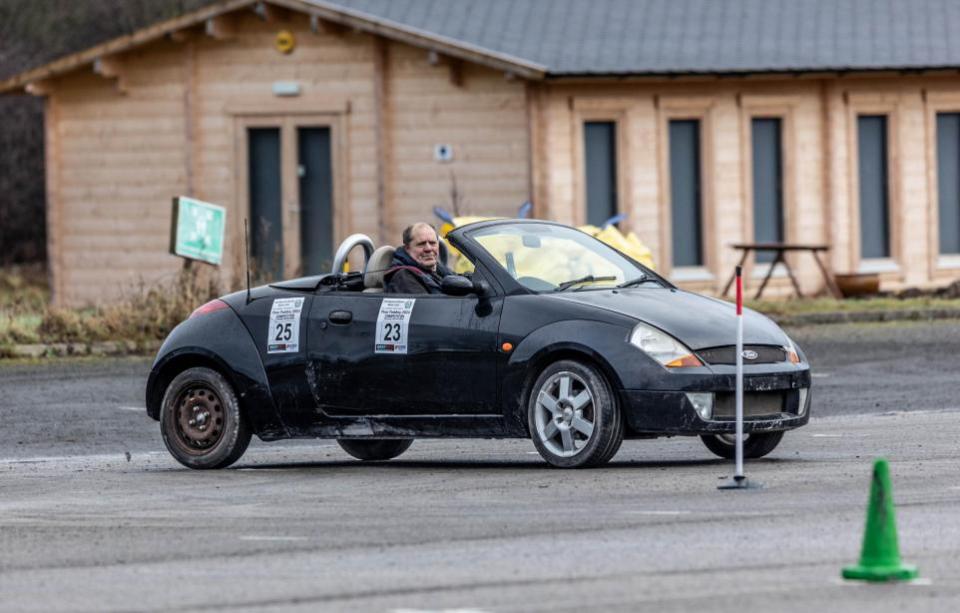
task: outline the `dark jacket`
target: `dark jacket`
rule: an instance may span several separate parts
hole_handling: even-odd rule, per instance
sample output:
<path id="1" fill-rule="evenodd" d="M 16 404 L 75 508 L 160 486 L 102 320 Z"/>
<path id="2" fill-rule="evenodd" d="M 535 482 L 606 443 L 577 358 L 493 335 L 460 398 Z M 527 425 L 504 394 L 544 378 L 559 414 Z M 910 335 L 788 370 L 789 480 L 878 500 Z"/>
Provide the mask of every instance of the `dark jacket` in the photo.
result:
<path id="1" fill-rule="evenodd" d="M 390 269 L 384 274 L 385 284 L 385 292 L 390 293 L 415 294 L 442 294 L 440 283 L 443 277 L 454 274 L 439 261 L 435 272 L 425 270 L 418 265 L 403 247 L 398 247 L 394 254 Z"/>

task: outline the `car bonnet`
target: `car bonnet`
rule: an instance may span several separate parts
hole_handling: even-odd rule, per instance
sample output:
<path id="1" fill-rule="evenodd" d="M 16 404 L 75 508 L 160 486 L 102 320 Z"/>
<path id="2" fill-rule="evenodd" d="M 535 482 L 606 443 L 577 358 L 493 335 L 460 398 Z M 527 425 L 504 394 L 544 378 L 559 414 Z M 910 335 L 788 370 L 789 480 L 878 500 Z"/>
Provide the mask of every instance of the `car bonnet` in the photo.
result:
<path id="1" fill-rule="evenodd" d="M 548 295 L 555 298 L 608 310 L 632 317 L 656 327 L 670 334 L 693 350 L 735 344 L 737 327 L 735 304 L 680 290 L 661 288 L 637 288 L 635 289 L 572 291 Z M 784 345 L 787 341 L 785 333 L 769 318 L 748 309 L 744 309 L 744 344 Z"/>

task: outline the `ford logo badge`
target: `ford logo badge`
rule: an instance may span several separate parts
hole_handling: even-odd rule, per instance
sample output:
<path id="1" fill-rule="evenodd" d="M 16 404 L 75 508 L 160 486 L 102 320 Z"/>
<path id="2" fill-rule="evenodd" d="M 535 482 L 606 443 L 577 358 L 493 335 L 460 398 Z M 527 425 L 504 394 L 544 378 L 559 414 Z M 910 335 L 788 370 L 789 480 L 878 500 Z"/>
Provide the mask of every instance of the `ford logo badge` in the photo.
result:
<path id="1" fill-rule="evenodd" d="M 745 359 L 749 360 L 753 360 L 758 359 L 759 355 L 756 351 L 750 350 L 744 350 L 742 355 Z"/>

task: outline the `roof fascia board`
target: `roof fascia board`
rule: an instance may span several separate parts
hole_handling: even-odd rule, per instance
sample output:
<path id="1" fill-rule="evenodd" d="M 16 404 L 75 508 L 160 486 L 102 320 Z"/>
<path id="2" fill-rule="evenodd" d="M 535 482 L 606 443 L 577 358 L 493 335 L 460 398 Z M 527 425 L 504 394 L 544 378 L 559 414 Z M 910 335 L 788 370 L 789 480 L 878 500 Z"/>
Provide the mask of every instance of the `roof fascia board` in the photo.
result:
<path id="1" fill-rule="evenodd" d="M 426 31 L 350 9 L 322 0 L 270 0 L 271 2 L 300 10 L 327 20 L 386 38 L 418 47 L 435 50 L 449 56 L 479 64 L 532 80 L 542 80 L 548 72 L 547 67 L 536 63 Z"/>
<path id="2" fill-rule="evenodd" d="M 24 87 L 32 82 L 54 78 L 87 64 L 93 63 L 100 57 L 123 52 L 140 45 L 160 39 L 170 33 L 199 24 L 211 18 L 255 4 L 256 0 L 222 0 L 222 1 L 172 19 L 161 22 L 111 40 L 86 50 L 69 55 L 29 71 L 14 76 L 0 83 L 0 95 Z"/>

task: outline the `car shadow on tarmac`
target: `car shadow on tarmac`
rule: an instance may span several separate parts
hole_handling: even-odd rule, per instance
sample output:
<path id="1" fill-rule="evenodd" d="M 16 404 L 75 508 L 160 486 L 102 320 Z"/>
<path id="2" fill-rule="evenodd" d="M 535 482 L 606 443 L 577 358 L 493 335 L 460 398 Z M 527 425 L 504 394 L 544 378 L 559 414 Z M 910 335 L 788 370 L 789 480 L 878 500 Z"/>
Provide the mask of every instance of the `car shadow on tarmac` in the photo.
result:
<path id="1" fill-rule="evenodd" d="M 439 459 L 437 460 L 415 460 L 363 461 L 349 460 L 286 462 L 275 463 L 239 464 L 229 470 L 256 470 L 351 469 L 374 469 L 388 471 L 411 471 L 444 469 L 505 470 L 514 471 L 519 470 L 562 471 L 567 469 L 557 468 L 539 460 L 521 461 L 510 460 L 496 461 L 485 460 Z M 639 469 L 648 470 L 685 467 L 724 467 L 733 466 L 730 460 L 712 459 L 667 460 L 632 460 L 608 463 L 602 467 L 578 470 L 595 471 L 624 470 Z M 766 458 L 751 461 L 749 465 L 784 465 L 805 463 L 810 460 L 798 458 Z"/>

